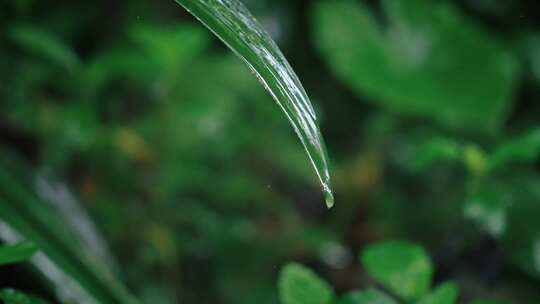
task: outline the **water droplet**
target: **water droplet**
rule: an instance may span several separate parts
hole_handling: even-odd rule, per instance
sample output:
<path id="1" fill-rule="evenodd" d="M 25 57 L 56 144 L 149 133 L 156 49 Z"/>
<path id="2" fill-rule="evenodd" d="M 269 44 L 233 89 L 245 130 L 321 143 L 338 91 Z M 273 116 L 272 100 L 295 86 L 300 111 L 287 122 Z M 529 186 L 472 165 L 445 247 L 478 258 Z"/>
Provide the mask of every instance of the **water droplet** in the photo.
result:
<path id="1" fill-rule="evenodd" d="M 323 192 L 326 204 L 326 205 L 329 209 L 333 207 L 335 202 L 333 193 L 332 193 L 331 189 L 327 186 L 323 186 Z"/>

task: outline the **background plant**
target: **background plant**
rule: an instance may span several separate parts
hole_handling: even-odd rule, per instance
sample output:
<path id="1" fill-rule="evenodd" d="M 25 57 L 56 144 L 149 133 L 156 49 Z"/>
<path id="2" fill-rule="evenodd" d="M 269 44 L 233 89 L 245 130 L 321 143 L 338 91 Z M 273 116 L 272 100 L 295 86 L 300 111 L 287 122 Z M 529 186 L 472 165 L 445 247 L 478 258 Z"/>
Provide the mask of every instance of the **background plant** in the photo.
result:
<path id="1" fill-rule="evenodd" d="M 426 248 L 433 270 L 428 293 L 450 279 L 459 287 L 460 301 L 467 303 L 481 297 L 520 304 L 539 301 L 538 154 L 539 10 L 535 1 L 294 1 L 245 1 L 248 7 L 277 41 L 312 97 L 331 155 L 338 206 L 327 212 L 316 179 L 297 139 L 273 101 L 236 57 L 173 1 L 150 2 L 134 0 L 120 2 L 36 1 L 7 0 L 0 3 L 0 202 L 11 197 L 12 209 L 24 207 L 35 221 L 61 229 L 38 245 L 61 239 L 66 251 L 72 246 L 99 258 L 98 267 L 112 273 L 143 303 L 278 303 L 278 271 L 289 261 L 299 261 L 325 278 L 338 298 L 349 291 L 379 285 L 354 256 L 373 240 L 404 239 Z M 0 285 L 56 303 L 62 293 L 27 262 L 0 267 Z M 0 226 L 2 240 L 14 241 L 10 230 Z M 384 287 L 393 300 L 397 294 Z M 9 214 L 2 208 L 0 218 Z"/>
<path id="2" fill-rule="evenodd" d="M 432 279 L 434 271 L 431 259 L 422 247 L 411 243 L 400 241 L 386 241 L 367 245 L 360 255 L 361 262 L 366 271 L 387 293 L 378 288 L 371 287 L 361 290 L 349 291 L 338 298 L 329 284 L 310 269 L 300 264 L 294 263 L 287 264 L 281 271 L 279 279 L 279 290 L 281 302 L 285 304 L 320 303 L 356 304 L 375 303 L 383 303 L 387 304 L 396 303 L 437 303 L 452 304 L 457 302 L 459 289 L 455 282 L 451 281 L 444 282 L 435 287 L 431 287 Z M 500 302 L 485 299 L 481 300 L 476 299 L 468 303 L 498 303 Z"/>

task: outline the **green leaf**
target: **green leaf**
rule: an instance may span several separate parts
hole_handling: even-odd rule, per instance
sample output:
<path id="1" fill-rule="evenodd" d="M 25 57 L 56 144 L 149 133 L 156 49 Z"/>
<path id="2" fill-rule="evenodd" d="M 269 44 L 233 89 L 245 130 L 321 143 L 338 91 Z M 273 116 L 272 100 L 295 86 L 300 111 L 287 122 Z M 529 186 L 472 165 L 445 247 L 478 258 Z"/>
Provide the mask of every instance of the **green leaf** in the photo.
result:
<path id="1" fill-rule="evenodd" d="M 386 241 L 373 244 L 366 247 L 361 254 L 361 261 L 367 272 L 384 286 L 397 295 L 408 301 L 417 299 L 422 296 L 428 291 L 431 284 L 433 269 L 431 261 L 429 257 L 423 248 L 417 245 L 401 241 Z"/>
<path id="2" fill-rule="evenodd" d="M 330 304 L 334 297 L 334 295 L 330 285 L 318 276 L 311 270 L 297 263 L 289 263 L 280 272 L 278 284 L 280 300 L 282 304 Z"/>
<path id="3" fill-rule="evenodd" d="M 24 241 L 14 245 L 0 247 L 0 265 L 15 263 L 27 260 L 37 251 L 37 246 L 33 243 L 28 241 Z"/>
<path id="4" fill-rule="evenodd" d="M 417 302 L 417 304 L 452 304 L 456 303 L 458 295 L 458 288 L 456 284 L 452 282 L 445 282 L 440 285 L 434 290 Z"/>
<path id="5" fill-rule="evenodd" d="M 204 29 L 188 24 L 177 24 L 165 26 L 159 26 L 148 24 L 138 24 L 130 28 L 129 37 L 135 43 L 136 47 L 113 49 L 109 49 L 94 57 L 87 66 L 83 74 L 85 98 L 92 100 L 98 98 L 100 91 L 111 80 L 118 78 L 132 81 L 143 86 L 164 73 L 166 77 L 175 79 L 192 73 L 186 69 L 187 64 L 206 50 L 210 42 L 210 36 Z"/>
<path id="6" fill-rule="evenodd" d="M 52 34 L 31 25 L 14 25 L 8 29 L 8 36 L 23 49 L 26 51 L 35 55 L 43 57 L 43 59 L 48 60 L 62 67 L 71 72 L 76 71 L 80 65 L 79 59 L 72 49 L 62 41 Z"/>
<path id="7" fill-rule="evenodd" d="M 441 161 L 460 161 L 463 156 L 463 147 L 458 143 L 448 138 L 440 137 L 436 137 L 420 145 L 415 154 L 415 167 L 420 170 L 425 170 L 432 166 L 435 163 Z"/>
<path id="8" fill-rule="evenodd" d="M 12 289 L 4 289 L 0 290 L 0 300 L 2 300 L 4 304 L 45 304 L 48 303 L 44 301 L 35 297 L 27 295 L 19 291 Z"/>
<path id="9" fill-rule="evenodd" d="M 490 168 L 493 170 L 502 169 L 514 163 L 521 162 L 532 162 L 536 160 L 540 152 L 540 128 L 536 128 L 531 130 L 525 134 L 515 139 L 509 141 L 499 146 L 495 151 L 490 160 Z"/>
<path id="10" fill-rule="evenodd" d="M 209 45 L 209 35 L 201 29 L 189 25 L 161 26 L 157 26 L 149 25 L 138 25 L 133 27 L 130 34 L 133 40 L 142 46 L 151 59 L 155 60 L 158 65 L 163 69 L 170 70 L 177 70 L 186 62 L 198 54 Z"/>
<path id="11" fill-rule="evenodd" d="M 270 93 L 283 111 L 301 140 L 320 180 L 326 198 L 327 206 L 331 207 L 333 203 L 325 144 L 317 124 L 316 114 L 306 93 L 295 73 L 275 43 L 240 1 L 236 0 L 175 0 L 190 12 L 230 48 L 237 55 L 245 62 L 258 79 Z"/>
<path id="12" fill-rule="evenodd" d="M 137 303 L 110 271 L 105 263 L 96 256 L 91 254 L 92 250 L 88 250 L 85 243 L 74 234 L 71 230 L 67 228 L 64 220 L 52 206 L 36 195 L 31 185 L 31 177 L 26 174 L 31 171 L 24 166 L 20 160 L 5 151 L 0 151 L 0 219 L 4 222 L 19 235 L 35 243 L 44 254 L 58 269 L 60 273 L 75 281 L 75 287 L 82 288 L 80 297 L 101 303 Z M 51 275 L 45 271 L 44 276 Z M 50 265 L 46 270 L 50 270 Z M 66 286 L 57 286 L 61 288 Z"/>
<path id="13" fill-rule="evenodd" d="M 342 297 L 336 304 L 398 304 L 395 300 L 384 293 L 379 291 L 371 288 L 364 291 L 354 291 L 347 294 Z"/>
<path id="14" fill-rule="evenodd" d="M 518 74 L 518 60 L 502 44 L 493 39 L 460 13 L 452 4 L 446 1 L 412 0 L 385 0 L 381 2 L 386 19 L 382 28 L 363 1 L 347 0 L 321 0 L 316 3 L 313 13 L 314 35 L 320 52 L 336 75 L 363 97 L 368 97 L 370 101 L 379 104 L 392 111 L 436 120 L 444 125 L 457 128 L 469 128 L 481 131 L 496 131 L 504 121 L 514 93 Z"/>

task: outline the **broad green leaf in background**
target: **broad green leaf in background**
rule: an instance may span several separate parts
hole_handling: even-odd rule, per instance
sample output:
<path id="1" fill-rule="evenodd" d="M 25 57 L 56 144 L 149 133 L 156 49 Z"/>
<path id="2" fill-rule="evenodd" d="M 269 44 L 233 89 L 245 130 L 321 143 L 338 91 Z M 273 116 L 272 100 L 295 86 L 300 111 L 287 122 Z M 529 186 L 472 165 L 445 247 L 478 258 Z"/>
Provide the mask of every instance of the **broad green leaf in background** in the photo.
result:
<path id="1" fill-rule="evenodd" d="M 258 79 L 270 93 L 288 118 L 303 144 L 319 178 L 325 195 L 327 206 L 332 208 L 334 201 L 331 186 L 325 145 L 317 123 L 316 114 L 306 93 L 295 73 L 275 43 L 240 1 L 236 0 L 175 0 L 191 13 L 220 39 L 245 62 Z"/>
<path id="2" fill-rule="evenodd" d="M 83 288 L 84 301 L 80 298 L 78 302 L 91 303 L 138 303 L 114 276 L 109 268 L 97 257 L 91 254 L 92 250 L 85 249 L 85 243 L 80 239 L 68 228 L 66 223 L 55 209 L 36 195 L 32 185 L 32 177 L 25 174 L 32 171 L 24 166 L 20 160 L 12 156 L 5 151 L 0 152 L 0 210 L 1 220 L 19 235 L 35 243 L 48 260 L 44 275 L 58 276 L 57 270 L 53 270 L 50 265 L 50 261 L 62 272 L 79 284 L 75 288 Z"/>
<path id="3" fill-rule="evenodd" d="M 48 303 L 44 301 L 35 297 L 27 295 L 19 291 L 12 289 L 4 289 L 0 290 L 0 300 L 2 300 L 4 304 L 45 304 Z"/>
<path id="4" fill-rule="evenodd" d="M 336 304 L 398 304 L 395 300 L 384 293 L 375 289 L 370 288 L 364 291 L 355 291 L 345 294 Z"/>
<path id="5" fill-rule="evenodd" d="M 452 282 L 445 282 L 440 285 L 428 294 L 419 300 L 416 304 L 452 304 L 456 303 L 458 295 L 458 288 L 456 284 Z"/>
<path id="6" fill-rule="evenodd" d="M 202 50 L 209 45 L 209 35 L 202 29 L 187 24 L 164 26 L 154 26 L 148 24 L 144 25 L 135 25 L 130 34 L 133 40 L 142 46 L 146 54 L 158 64 L 160 68 L 170 70 L 177 70 L 188 60 L 196 56 Z"/>
<path id="7" fill-rule="evenodd" d="M 490 169 L 501 169 L 513 163 L 522 162 L 532 162 L 537 159 L 540 152 L 540 128 L 536 128 L 531 130 L 515 139 L 509 141 L 499 146 L 494 152 L 490 160 Z"/>
<path id="8" fill-rule="evenodd" d="M 467 128 L 491 132 L 496 131 L 502 124 L 510 106 L 518 75 L 518 63 L 515 57 L 501 44 L 480 29 L 447 1 L 411 0 L 383 0 L 382 5 L 386 19 L 384 28 L 379 24 L 363 1 L 347 0 L 321 0 L 316 3 L 313 11 L 314 37 L 321 53 L 337 76 L 356 91 L 359 95 L 368 97 L 370 101 L 381 105 L 392 111 L 436 120 L 444 125 L 461 129 Z"/>
<path id="9" fill-rule="evenodd" d="M 24 241 L 13 245 L 0 246 L 0 265 L 15 263 L 27 260 L 37 251 L 37 246 L 33 243 L 28 241 Z"/>
<path id="10" fill-rule="evenodd" d="M 368 274 L 398 296 L 408 301 L 417 299 L 424 295 L 429 290 L 431 283 L 433 271 L 433 267 L 429 257 L 423 248 L 417 245 L 401 241 L 386 241 L 368 245 L 361 253 L 361 261 Z"/>
<path id="11" fill-rule="evenodd" d="M 78 69 L 80 65 L 80 61 L 78 57 L 69 46 L 52 34 L 30 25 L 15 25 L 8 29 L 8 34 L 12 41 L 16 43 L 19 47 L 25 51 L 35 55 L 40 56 L 44 59 L 54 63 L 68 71 L 73 72 Z"/>
<path id="12" fill-rule="evenodd" d="M 296 263 L 289 263 L 281 271 L 279 277 L 278 285 L 281 304 L 330 304 L 334 298 L 334 294 L 330 285 L 325 281 L 319 277 L 310 269 Z"/>

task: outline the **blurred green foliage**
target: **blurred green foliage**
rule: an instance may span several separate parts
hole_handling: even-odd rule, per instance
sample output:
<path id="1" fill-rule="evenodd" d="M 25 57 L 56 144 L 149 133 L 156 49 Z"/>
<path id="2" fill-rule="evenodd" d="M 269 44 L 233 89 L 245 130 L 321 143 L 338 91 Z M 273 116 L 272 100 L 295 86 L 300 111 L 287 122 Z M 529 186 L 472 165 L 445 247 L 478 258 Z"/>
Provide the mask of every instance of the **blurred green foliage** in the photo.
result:
<path id="1" fill-rule="evenodd" d="M 279 284 L 279 292 L 282 299 L 282 303 L 289 304 L 316 303 L 363 304 L 377 304 L 408 303 L 429 304 L 427 303 L 448 304 L 456 303 L 458 295 L 458 288 L 455 283 L 449 281 L 441 284 L 428 293 L 431 285 L 431 260 L 422 247 L 411 243 L 400 241 L 387 241 L 369 245 L 361 254 L 361 261 L 367 273 L 381 283 L 391 294 L 391 296 L 375 288 L 369 288 L 358 291 L 351 291 L 336 300 L 328 284 L 309 269 L 304 266 L 293 263 L 287 264 L 280 273 Z M 489 300 L 476 300 L 468 303 L 496 303 Z M 312 295 L 313 299 L 309 300 Z"/>
<path id="2" fill-rule="evenodd" d="M 381 5 L 386 19 L 382 21 L 376 20 L 365 6 L 353 0 L 319 1 L 314 10 L 315 35 L 320 49 L 337 75 L 352 87 L 362 96 L 369 96 L 374 102 L 381 103 L 393 111 L 422 115 L 454 127 L 476 128 L 480 130 L 491 131 L 498 129 L 503 121 L 513 93 L 518 75 L 518 62 L 509 50 L 477 27 L 471 21 L 464 17 L 449 3 L 420 0 L 408 1 L 382 1 Z M 384 31 L 377 23 L 384 22 Z"/>
<path id="3" fill-rule="evenodd" d="M 294 263 L 286 265 L 280 273 L 279 290 L 283 303 L 289 304 L 316 303 L 363 304 L 381 304 L 400 303 L 395 297 L 407 303 L 429 304 L 427 303 L 448 304 L 456 303 L 458 295 L 458 287 L 452 281 L 444 282 L 428 293 L 431 285 L 431 261 L 422 247 L 404 241 L 388 241 L 368 245 L 361 253 L 361 260 L 366 272 L 374 278 L 393 295 L 391 296 L 374 288 L 348 292 L 336 301 L 326 282 L 315 274 L 308 268 Z M 310 295 L 313 299 L 305 301 Z M 381 257 L 378 259 L 373 259 L 376 255 Z"/>
<path id="4" fill-rule="evenodd" d="M 325 210 L 315 177 L 299 143 L 269 96 L 237 58 L 173 1 L 151 2 L 136 0 L 109 2 L 8 0 L 0 3 L 0 199 L 15 198 L 10 209 L 55 229 L 57 237 L 105 263 L 100 266 L 120 278 L 143 303 L 273 303 L 294 304 L 336 299 L 337 303 L 396 303 L 403 299 L 419 303 L 535 303 L 540 301 L 540 215 L 539 135 L 540 96 L 539 7 L 536 1 L 351 1 L 244 1 L 279 43 L 314 101 L 333 163 L 337 205 L 332 211 Z M 26 263 L 0 267 L 0 287 L 37 295 L 53 303 L 60 301 L 56 288 L 42 274 Z M 70 221 L 74 208 L 53 201 L 68 201 L 86 211 L 98 229 L 90 234 L 107 244 L 89 242 Z M 52 194 L 37 186 L 42 179 L 59 182 Z M 20 296 L 2 290 L 0 300 L 14 304 Z M 8 242 L 9 232 L 0 224 L 0 237 Z M 368 244 L 380 239 L 409 240 L 397 242 Z M 49 237 L 35 243 L 45 252 Z M 5 208 L 0 210 L 2 223 L 9 218 Z M 299 261 L 313 271 L 296 263 L 279 270 L 290 261 Z M 361 250 L 361 266 L 353 257 Z M 91 250 L 108 252 L 106 259 Z M 473 300 L 492 297 L 498 302 Z"/>

